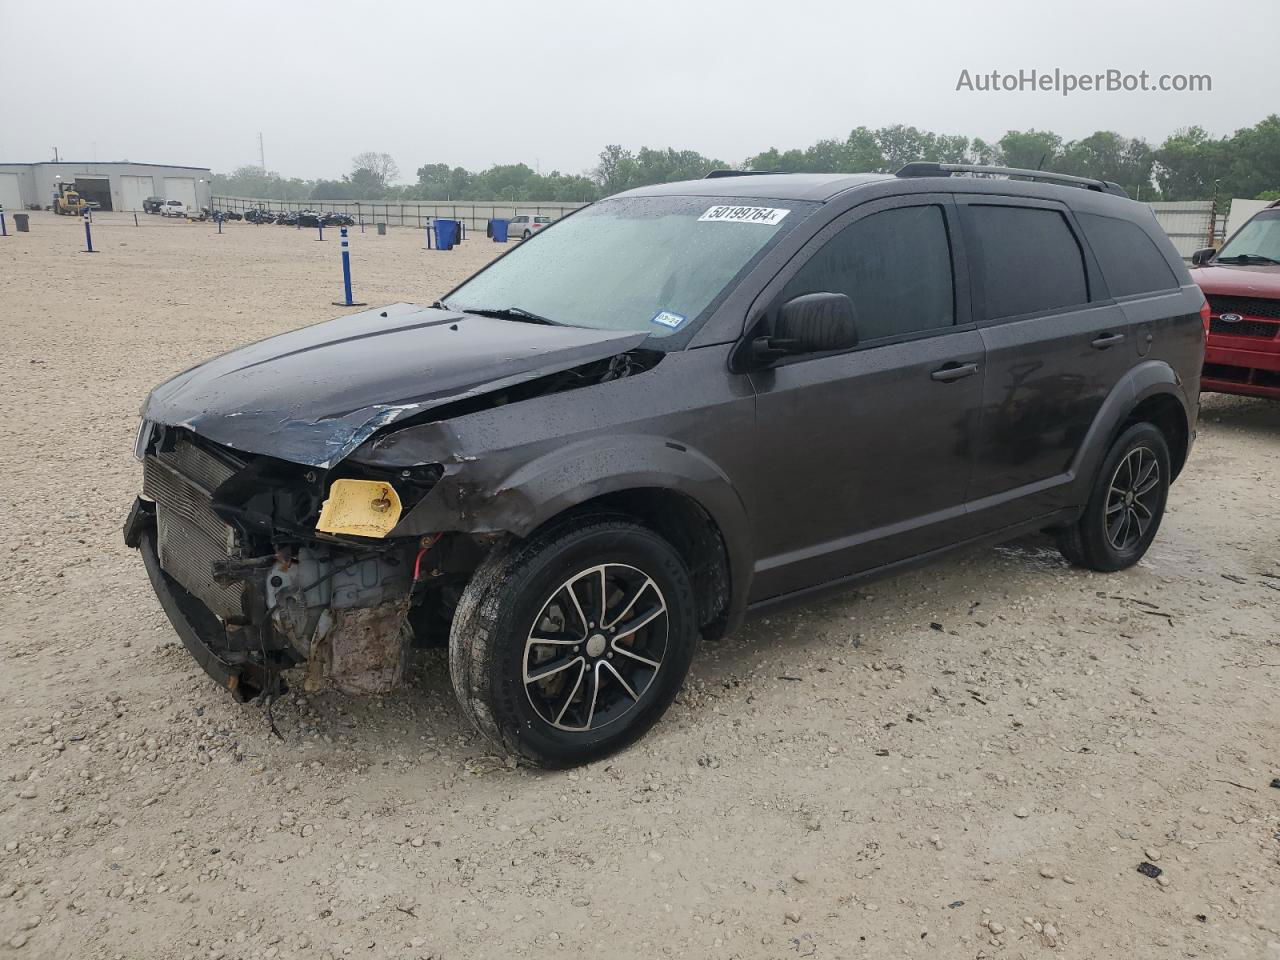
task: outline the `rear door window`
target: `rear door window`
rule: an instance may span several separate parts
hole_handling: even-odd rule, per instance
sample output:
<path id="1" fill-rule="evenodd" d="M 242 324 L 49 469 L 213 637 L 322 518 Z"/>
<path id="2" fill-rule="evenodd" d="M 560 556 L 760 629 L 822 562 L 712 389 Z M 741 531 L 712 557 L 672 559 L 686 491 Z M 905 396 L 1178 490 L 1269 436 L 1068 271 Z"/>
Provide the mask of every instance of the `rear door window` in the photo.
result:
<path id="1" fill-rule="evenodd" d="M 955 322 L 954 289 L 950 247 L 943 210 L 935 204 L 887 209 L 856 221 L 834 236 L 802 266 L 785 287 L 780 302 L 808 293 L 826 292 L 847 294 L 855 306 L 859 341 L 874 340 L 952 326 Z"/>
<path id="2" fill-rule="evenodd" d="M 1145 230 L 1131 222 L 1106 216 L 1077 212 L 1077 220 L 1100 266 L 1112 297 L 1122 297 L 1170 290 L 1179 288 L 1178 280 L 1164 256 Z"/>
<path id="3" fill-rule="evenodd" d="M 970 204 L 964 207 L 967 249 L 975 266 L 975 280 L 985 305 L 984 318 L 990 320 L 1047 312 L 1087 303 L 1089 298 L 1082 251 L 1065 217 L 1057 210 L 1034 207 Z"/>

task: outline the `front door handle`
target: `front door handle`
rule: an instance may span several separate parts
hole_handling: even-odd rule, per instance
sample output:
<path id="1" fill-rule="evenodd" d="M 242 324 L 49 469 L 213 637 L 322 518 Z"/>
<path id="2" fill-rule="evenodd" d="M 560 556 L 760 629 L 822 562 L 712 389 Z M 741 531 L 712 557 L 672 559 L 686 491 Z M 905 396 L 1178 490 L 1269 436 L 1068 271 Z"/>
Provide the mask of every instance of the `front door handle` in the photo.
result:
<path id="1" fill-rule="evenodd" d="M 1125 339 L 1125 335 L 1121 333 L 1107 333 L 1099 336 L 1091 341 L 1091 346 L 1096 349 L 1106 349 L 1119 343 Z"/>
<path id="2" fill-rule="evenodd" d="M 971 362 L 962 364 L 953 361 L 934 371 L 930 375 L 933 380 L 941 382 L 952 382 L 976 374 L 979 369 L 978 364 Z"/>

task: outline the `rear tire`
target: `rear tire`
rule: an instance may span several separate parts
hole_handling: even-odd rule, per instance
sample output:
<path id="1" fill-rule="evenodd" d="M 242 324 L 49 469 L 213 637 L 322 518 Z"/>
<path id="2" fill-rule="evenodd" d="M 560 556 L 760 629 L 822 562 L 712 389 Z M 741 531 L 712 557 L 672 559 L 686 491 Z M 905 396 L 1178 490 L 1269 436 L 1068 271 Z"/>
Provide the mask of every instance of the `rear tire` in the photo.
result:
<path id="1" fill-rule="evenodd" d="M 1097 475 L 1086 507 L 1078 521 L 1057 534 L 1059 550 L 1071 564 L 1100 572 L 1113 572 L 1133 566 L 1144 556 L 1159 528 L 1166 504 L 1171 473 L 1168 447 L 1163 432 L 1152 423 L 1142 422 L 1126 428 L 1112 445 Z"/>
<path id="2" fill-rule="evenodd" d="M 455 692 L 465 713 L 478 730 L 502 750 L 541 767 L 562 768 L 589 762 L 627 746 L 648 731 L 667 709 L 684 681 L 699 633 L 691 579 L 680 554 L 656 533 L 625 520 L 599 517 L 572 520 L 490 554 L 473 575 L 458 606 L 450 634 L 450 670 Z"/>

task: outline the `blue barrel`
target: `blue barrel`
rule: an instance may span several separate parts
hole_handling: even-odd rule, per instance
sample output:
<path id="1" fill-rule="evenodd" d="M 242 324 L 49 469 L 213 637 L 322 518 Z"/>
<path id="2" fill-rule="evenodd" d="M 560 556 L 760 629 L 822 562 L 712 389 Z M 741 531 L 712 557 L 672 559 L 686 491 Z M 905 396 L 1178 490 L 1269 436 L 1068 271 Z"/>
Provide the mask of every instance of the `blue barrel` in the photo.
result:
<path id="1" fill-rule="evenodd" d="M 503 243 L 508 242 L 508 235 L 509 221 L 504 219 L 494 219 L 490 221 L 492 229 L 492 238 L 494 242 Z"/>
<path id="2" fill-rule="evenodd" d="M 457 243 L 457 221 L 446 219 L 438 219 L 433 222 L 435 236 L 436 248 L 440 250 L 450 250 Z"/>

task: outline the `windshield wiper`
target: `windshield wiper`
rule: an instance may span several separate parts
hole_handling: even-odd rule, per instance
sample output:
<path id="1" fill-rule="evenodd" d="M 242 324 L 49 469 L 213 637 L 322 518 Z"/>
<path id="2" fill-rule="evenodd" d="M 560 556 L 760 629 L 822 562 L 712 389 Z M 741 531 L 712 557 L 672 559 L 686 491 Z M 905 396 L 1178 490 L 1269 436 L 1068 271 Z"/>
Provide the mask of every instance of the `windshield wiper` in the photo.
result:
<path id="1" fill-rule="evenodd" d="M 459 308 L 462 312 L 481 316 L 512 320 L 523 322 L 551 325 L 565 325 L 517 306 L 502 308 Z"/>
<path id="2" fill-rule="evenodd" d="M 1269 257 L 1257 254 L 1238 254 L 1225 257 L 1220 256 L 1215 259 L 1219 262 L 1249 263 L 1270 264 L 1278 264 L 1280 261 Z"/>

